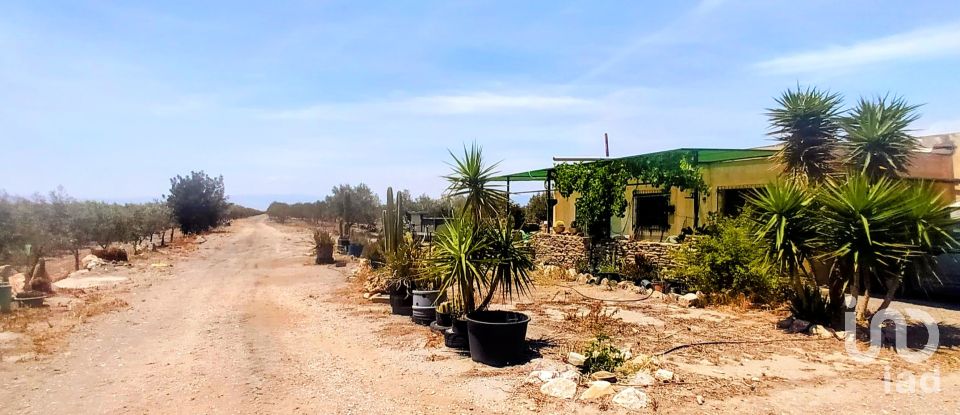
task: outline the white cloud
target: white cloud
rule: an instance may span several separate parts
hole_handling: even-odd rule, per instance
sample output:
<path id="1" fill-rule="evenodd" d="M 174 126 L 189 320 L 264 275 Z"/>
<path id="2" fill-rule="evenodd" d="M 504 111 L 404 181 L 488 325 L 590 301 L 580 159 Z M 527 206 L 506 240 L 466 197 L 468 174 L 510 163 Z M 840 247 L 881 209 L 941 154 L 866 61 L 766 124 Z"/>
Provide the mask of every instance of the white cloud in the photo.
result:
<path id="1" fill-rule="evenodd" d="M 847 69 L 865 65 L 891 61 L 928 58 L 955 55 L 960 55 L 960 24 L 942 26 L 921 29 L 843 46 L 832 46 L 819 50 L 797 53 L 766 60 L 755 65 L 758 70 L 768 73 L 789 73 L 821 71 L 827 69 Z"/>

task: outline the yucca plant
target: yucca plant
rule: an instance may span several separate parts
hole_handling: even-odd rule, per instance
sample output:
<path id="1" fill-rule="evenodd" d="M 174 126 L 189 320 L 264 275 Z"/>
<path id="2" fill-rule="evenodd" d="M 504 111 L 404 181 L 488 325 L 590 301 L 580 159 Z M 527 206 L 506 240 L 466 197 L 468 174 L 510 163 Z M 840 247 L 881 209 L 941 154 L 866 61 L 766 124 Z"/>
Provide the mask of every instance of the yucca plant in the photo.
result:
<path id="1" fill-rule="evenodd" d="M 905 221 L 905 232 L 906 238 L 914 248 L 912 252 L 902 264 L 900 278 L 888 278 L 886 286 L 886 294 L 879 310 L 887 308 L 892 301 L 904 278 L 915 278 L 920 286 L 925 288 L 925 282 L 929 280 L 940 281 L 937 272 L 937 256 L 959 245 L 950 231 L 960 223 L 952 214 L 955 210 L 951 203 L 951 199 L 943 197 L 943 192 L 937 190 L 931 182 L 921 182 L 910 186 L 908 191 L 903 196 L 908 209 Z"/>
<path id="2" fill-rule="evenodd" d="M 920 147 L 919 142 L 910 135 L 910 124 L 919 118 L 916 111 L 919 106 L 907 104 L 902 98 L 881 97 L 872 102 L 862 98 L 849 115 L 842 118 L 841 124 L 845 133 L 845 140 L 842 144 L 846 152 L 845 162 L 853 168 L 860 170 L 870 178 L 887 177 L 898 177 L 905 173 L 910 164 L 912 153 Z"/>
<path id="3" fill-rule="evenodd" d="M 490 241 L 485 236 L 483 228 L 475 224 L 471 218 L 461 213 L 448 221 L 438 229 L 434 236 L 432 253 L 427 262 L 428 268 L 440 281 L 442 291 L 451 290 L 451 299 L 458 308 L 467 312 L 476 310 L 475 292 L 488 287 L 486 272 L 492 261 L 487 257 Z"/>
<path id="4" fill-rule="evenodd" d="M 775 100 L 779 107 L 768 109 L 767 114 L 770 124 L 770 135 L 781 142 L 782 146 L 775 157 L 784 167 L 785 173 L 796 179 L 817 182 L 823 180 L 834 168 L 840 126 L 838 122 L 842 100 L 839 94 L 819 90 L 815 88 L 800 89 L 798 85 L 797 90 L 788 90 Z"/>
<path id="5" fill-rule="evenodd" d="M 463 211 L 469 213 L 475 222 L 496 216 L 498 207 L 505 206 L 506 200 L 506 194 L 493 183 L 492 178 L 497 174 L 495 170 L 498 163 L 489 166 L 484 163 L 482 153 L 482 148 L 474 143 L 468 150 L 465 146 L 462 160 L 451 152 L 449 152 L 454 161 L 451 165 L 452 173 L 444 177 L 449 183 L 447 191 L 447 197 L 464 197 Z"/>
<path id="6" fill-rule="evenodd" d="M 487 255 L 491 260 L 489 275 L 490 279 L 488 292 L 478 309 L 486 309 L 495 293 L 499 292 L 503 299 L 509 299 L 516 295 L 527 295 L 532 279 L 530 273 L 534 268 L 532 248 L 523 238 L 521 233 L 513 228 L 510 218 L 499 221 L 496 227 L 487 228 L 486 237 L 489 242 Z"/>
<path id="7" fill-rule="evenodd" d="M 799 273 L 807 274 L 805 263 L 813 254 L 812 242 L 816 236 L 816 224 L 812 217 L 814 197 L 807 187 L 795 181 L 778 180 L 761 188 L 747 199 L 750 207 L 747 211 L 757 226 L 757 237 L 766 243 L 768 253 L 779 267 L 781 272 L 789 276 L 795 290 L 800 291 L 803 287 Z"/>
<path id="8" fill-rule="evenodd" d="M 836 262 L 840 272 L 830 276 L 834 278 L 842 278 L 849 287 L 851 295 L 857 303 L 857 317 L 862 318 L 869 300 L 871 281 L 877 279 L 898 278 L 897 271 L 901 262 L 910 257 L 914 248 L 905 237 L 905 224 L 909 217 L 909 208 L 903 196 L 909 189 L 902 181 L 895 181 L 882 177 L 873 182 L 862 174 L 853 174 L 844 180 L 831 179 L 827 181 L 818 198 L 821 208 L 819 212 L 821 222 L 817 243 L 822 252 L 819 258 Z M 842 299 L 843 284 L 831 284 L 831 290 L 842 290 L 831 294 L 831 300 Z M 864 288 L 864 299 L 859 299 L 861 284 Z"/>

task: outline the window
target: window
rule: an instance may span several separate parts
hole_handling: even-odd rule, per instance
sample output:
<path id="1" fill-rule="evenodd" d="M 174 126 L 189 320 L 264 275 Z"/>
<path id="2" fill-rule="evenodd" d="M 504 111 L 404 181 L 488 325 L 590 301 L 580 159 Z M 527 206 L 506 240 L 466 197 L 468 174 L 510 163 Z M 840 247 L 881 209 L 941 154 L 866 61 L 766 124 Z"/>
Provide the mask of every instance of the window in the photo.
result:
<path id="1" fill-rule="evenodd" d="M 663 233 L 669 231 L 669 214 L 673 212 L 673 207 L 669 204 L 670 198 L 669 193 L 664 193 L 660 191 L 634 191 L 633 198 L 634 212 L 634 233 L 637 234 L 644 231 L 649 233 L 658 232 Z"/>

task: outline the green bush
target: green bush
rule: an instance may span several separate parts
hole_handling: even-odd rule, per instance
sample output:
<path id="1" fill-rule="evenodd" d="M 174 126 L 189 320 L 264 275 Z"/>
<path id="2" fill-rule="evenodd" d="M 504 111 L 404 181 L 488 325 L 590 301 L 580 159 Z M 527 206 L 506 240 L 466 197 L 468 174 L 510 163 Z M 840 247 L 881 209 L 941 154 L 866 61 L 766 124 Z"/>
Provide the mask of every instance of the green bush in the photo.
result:
<path id="1" fill-rule="evenodd" d="M 582 367 L 582 372 L 588 374 L 601 371 L 615 372 L 627 359 L 621 351 L 610 343 L 610 338 L 600 333 L 588 346 L 584 353 L 586 358 Z"/>
<path id="2" fill-rule="evenodd" d="M 751 224 L 745 215 L 738 218 L 717 218 L 715 223 L 710 226 L 711 232 L 700 236 L 670 254 L 675 266 L 667 273 L 670 278 L 687 284 L 691 290 L 731 298 L 742 294 L 753 302 L 768 303 L 777 299 L 778 274 L 766 256 L 766 251 L 763 242 L 757 240 Z"/>

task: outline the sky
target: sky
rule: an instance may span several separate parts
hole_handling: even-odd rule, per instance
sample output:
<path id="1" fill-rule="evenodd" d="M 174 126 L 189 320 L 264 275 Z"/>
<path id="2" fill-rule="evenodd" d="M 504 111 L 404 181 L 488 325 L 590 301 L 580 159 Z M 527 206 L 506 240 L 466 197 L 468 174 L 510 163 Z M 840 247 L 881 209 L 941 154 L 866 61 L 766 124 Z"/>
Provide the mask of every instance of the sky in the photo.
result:
<path id="1" fill-rule="evenodd" d="M 611 156 L 623 156 L 681 147 L 750 147 L 768 144 L 765 110 L 782 91 L 801 84 L 842 93 L 848 106 L 863 97 L 893 93 L 921 106 L 917 135 L 960 131 L 960 8 L 957 1 L 704 1 L 648 2 L 622 1 L 206 1 L 8 1 L 0 2 L 0 190 L 26 196 L 61 186 L 75 198 L 123 201 L 150 200 L 167 192 L 170 177 L 196 170 L 224 176 L 228 194 L 236 201 L 262 208 L 272 199 L 295 201 L 320 199 L 336 184 L 364 182 L 383 195 L 387 186 L 438 196 L 443 190 L 450 154 L 475 141 L 504 173 L 551 166 L 551 156 L 598 156 L 603 154 L 603 133 L 609 134 Z"/>

